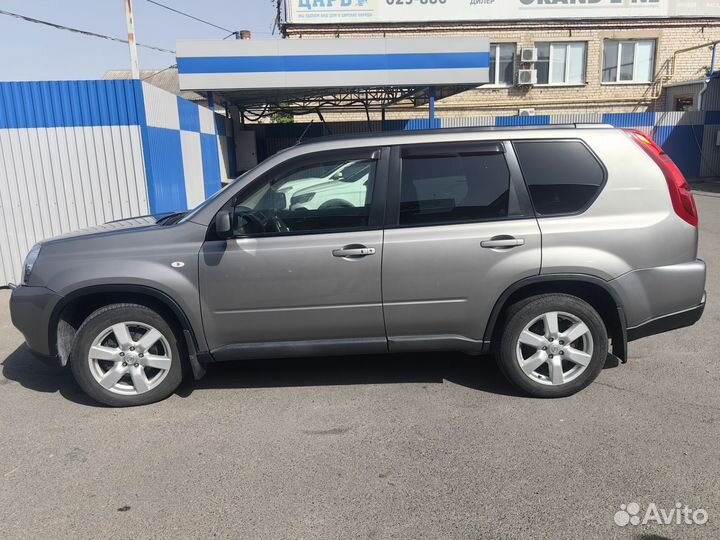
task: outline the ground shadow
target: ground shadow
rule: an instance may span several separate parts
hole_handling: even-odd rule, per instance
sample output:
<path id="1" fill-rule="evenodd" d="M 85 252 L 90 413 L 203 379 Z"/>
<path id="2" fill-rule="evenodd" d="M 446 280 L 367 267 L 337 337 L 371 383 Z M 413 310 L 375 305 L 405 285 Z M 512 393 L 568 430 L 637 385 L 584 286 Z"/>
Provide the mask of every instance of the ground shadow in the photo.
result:
<path id="1" fill-rule="evenodd" d="M 179 388 L 178 395 L 189 396 L 194 389 L 239 388 L 259 388 L 409 383 L 426 384 L 441 384 L 446 381 L 489 393 L 517 396 L 521 395 L 504 378 L 491 358 L 486 356 L 469 356 L 461 353 L 447 352 L 374 355 L 241 361 L 210 364 L 204 378 L 199 381 L 187 381 Z"/>
<path id="2" fill-rule="evenodd" d="M 5 379 L 17 382 L 24 387 L 38 392 L 49 393 L 54 393 L 58 392 L 67 399 L 85 405 L 98 405 L 94 401 L 87 397 L 74 380 L 69 369 L 63 368 L 58 361 L 39 357 L 31 353 L 24 344 L 22 345 L 2 361 L 2 374 Z"/>
<path id="3" fill-rule="evenodd" d="M 260 360 L 217 363 L 209 365 L 206 376 L 197 382 L 189 376 L 176 392 L 180 397 L 189 397 L 195 389 L 262 388 L 412 383 L 423 384 L 441 384 L 446 381 L 484 392 L 519 397 L 526 397 L 509 384 L 490 356 L 471 356 L 454 352 L 426 353 Z M 98 405 L 85 395 L 75 382 L 69 369 L 61 367 L 57 362 L 36 357 L 22 345 L 2 362 L 3 376 L 31 390 L 50 393 L 58 392 L 67 399 L 85 405 Z M 617 367 L 617 359 L 609 355 L 605 368 Z"/>

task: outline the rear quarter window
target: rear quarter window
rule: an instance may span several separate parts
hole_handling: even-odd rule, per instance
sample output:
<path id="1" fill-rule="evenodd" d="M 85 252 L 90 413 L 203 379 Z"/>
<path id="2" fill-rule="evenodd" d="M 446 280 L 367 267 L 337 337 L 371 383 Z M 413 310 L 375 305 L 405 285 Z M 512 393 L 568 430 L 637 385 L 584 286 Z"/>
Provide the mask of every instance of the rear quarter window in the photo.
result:
<path id="1" fill-rule="evenodd" d="M 585 145 L 579 141 L 522 141 L 513 143 L 535 210 L 540 215 L 547 216 L 577 213 L 586 208 L 598 194 L 604 182 L 605 174 L 603 167 Z"/>

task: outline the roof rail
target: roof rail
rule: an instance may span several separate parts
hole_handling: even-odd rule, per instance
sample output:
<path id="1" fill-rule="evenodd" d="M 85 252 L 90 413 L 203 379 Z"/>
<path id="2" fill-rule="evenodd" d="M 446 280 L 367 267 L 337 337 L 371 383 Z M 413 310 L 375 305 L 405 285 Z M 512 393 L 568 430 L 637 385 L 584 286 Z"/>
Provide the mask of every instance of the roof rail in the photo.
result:
<path id="1" fill-rule="evenodd" d="M 512 126 L 474 126 L 447 128 L 441 128 L 417 130 L 394 130 L 375 132 L 362 132 L 350 134 L 334 135 L 330 135 L 301 140 L 300 145 L 311 144 L 311 143 L 337 140 L 377 138 L 392 136 L 408 136 L 453 133 L 461 133 L 517 131 L 525 131 L 559 129 L 602 128 L 613 128 L 608 124 L 599 124 L 567 123 L 565 124 L 550 124 L 534 125 Z"/>

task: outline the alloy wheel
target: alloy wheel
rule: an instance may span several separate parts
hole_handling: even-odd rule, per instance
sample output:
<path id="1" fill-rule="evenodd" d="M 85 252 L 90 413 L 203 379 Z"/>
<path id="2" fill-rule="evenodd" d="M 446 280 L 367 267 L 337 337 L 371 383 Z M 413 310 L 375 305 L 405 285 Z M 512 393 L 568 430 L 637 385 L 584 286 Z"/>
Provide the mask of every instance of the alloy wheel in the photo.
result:
<path id="1" fill-rule="evenodd" d="M 100 332 L 92 342 L 87 358 L 92 376 L 102 387 L 111 392 L 123 395 L 137 395 L 145 393 L 158 386 L 168 374 L 172 364 L 172 352 L 166 337 L 157 329 L 145 323 L 130 321 L 117 323 Z"/>
<path id="2" fill-rule="evenodd" d="M 550 386 L 557 386 L 571 382 L 583 373 L 591 363 L 593 352 L 593 339 L 589 327 L 576 315 L 560 311 L 550 311 L 536 317 L 527 324 L 519 335 L 516 345 L 516 359 L 523 373 L 533 381 Z"/>

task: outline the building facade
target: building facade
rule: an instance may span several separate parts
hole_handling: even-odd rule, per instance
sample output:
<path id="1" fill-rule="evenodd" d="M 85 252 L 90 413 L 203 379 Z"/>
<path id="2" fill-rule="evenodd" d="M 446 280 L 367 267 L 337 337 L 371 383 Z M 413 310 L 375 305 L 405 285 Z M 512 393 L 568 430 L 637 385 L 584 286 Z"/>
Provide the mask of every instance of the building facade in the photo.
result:
<path id="1" fill-rule="evenodd" d="M 648 2 L 625 0 L 503 0 L 425 0 L 375 0 L 287 0 L 284 31 L 289 39 L 336 38 L 421 35 L 444 36 L 483 36 L 491 42 L 490 83 L 439 101 L 435 112 L 439 117 L 470 116 L 480 114 L 496 115 L 573 114 L 625 112 L 650 112 L 668 110 L 686 110 L 702 106 L 696 95 L 676 100 L 667 98 L 668 88 L 681 82 L 703 80 L 715 67 L 715 43 L 720 41 L 720 8 L 699 1 L 693 3 L 671 0 Z M 387 118 L 412 118 L 427 115 L 422 109 L 393 109 Z"/>

